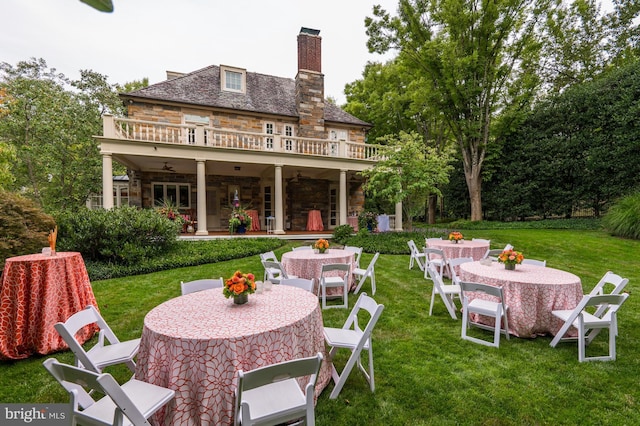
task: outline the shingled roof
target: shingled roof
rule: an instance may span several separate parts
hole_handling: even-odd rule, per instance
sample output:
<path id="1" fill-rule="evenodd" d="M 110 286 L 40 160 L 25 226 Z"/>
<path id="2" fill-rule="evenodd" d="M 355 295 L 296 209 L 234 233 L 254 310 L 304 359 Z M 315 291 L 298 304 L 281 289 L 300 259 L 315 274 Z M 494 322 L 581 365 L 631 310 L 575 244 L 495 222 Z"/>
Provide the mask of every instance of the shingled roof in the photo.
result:
<path id="1" fill-rule="evenodd" d="M 295 80 L 291 79 L 250 72 L 246 72 L 246 93 L 235 93 L 221 90 L 220 77 L 220 67 L 214 65 L 131 92 L 120 94 L 124 98 L 140 98 L 201 106 L 296 117 L 298 116 L 295 99 Z M 370 127 L 371 125 L 351 115 L 329 102 L 325 102 L 325 121 Z"/>

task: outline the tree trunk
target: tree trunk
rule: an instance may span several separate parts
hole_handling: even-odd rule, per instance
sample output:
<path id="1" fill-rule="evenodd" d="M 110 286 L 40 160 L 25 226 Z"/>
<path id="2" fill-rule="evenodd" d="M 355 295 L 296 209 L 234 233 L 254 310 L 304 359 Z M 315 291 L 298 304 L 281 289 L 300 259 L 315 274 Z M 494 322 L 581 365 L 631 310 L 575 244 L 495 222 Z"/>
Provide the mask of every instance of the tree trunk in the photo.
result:
<path id="1" fill-rule="evenodd" d="M 465 169 L 465 176 L 470 197 L 471 215 L 471 221 L 480 221 L 483 219 L 482 208 L 482 183 L 481 172 L 477 166 L 472 166 L 468 174 L 466 166 Z"/>
<path id="2" fill-rule="evenodd" d="M 436 223 L 436 218 L 437 196 L 433 194 L 431 194 L 428 199 L 428 224 L 432 225 Z"/>

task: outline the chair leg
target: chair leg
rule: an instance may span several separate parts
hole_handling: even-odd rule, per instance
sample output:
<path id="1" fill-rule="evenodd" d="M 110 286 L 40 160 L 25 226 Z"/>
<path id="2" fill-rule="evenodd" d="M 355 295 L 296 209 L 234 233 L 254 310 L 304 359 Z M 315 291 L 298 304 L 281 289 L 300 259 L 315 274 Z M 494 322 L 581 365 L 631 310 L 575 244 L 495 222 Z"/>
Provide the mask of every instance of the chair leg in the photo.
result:
<path id="1" fill-rule="evenodd" d="M 370 276 L 372 288 L 372 295 L 375 295 L 376 291 L 375 273 L 376 272 L 372 271 Z"/>
<path id="2" fill-rule="evenodd" d="M 435 296 L 436 296 L 435 283 L 432 289 L 431 301 L 430 303 L 429 316 L 432 316 L 432 312 L 434 304 Z"/>

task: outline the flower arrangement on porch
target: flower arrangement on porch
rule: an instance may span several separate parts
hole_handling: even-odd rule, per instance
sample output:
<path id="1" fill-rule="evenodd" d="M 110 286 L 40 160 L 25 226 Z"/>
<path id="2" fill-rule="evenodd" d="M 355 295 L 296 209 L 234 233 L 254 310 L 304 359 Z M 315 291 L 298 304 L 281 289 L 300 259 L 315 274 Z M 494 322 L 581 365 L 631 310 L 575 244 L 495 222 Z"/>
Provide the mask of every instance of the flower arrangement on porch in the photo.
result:
<path id="1" fill-rule="evenodd" d="M 155 210 L 161 215 L 166 217 L 171 220 L 175 220 L 177 218 L 181 218 L 180 214 L 179 209 L 175 203 L 170 199 L 163 199 L 156 202 L 156 206 Z"/>
<path id="2" fill-rule="evenodd" d="M 498 257 L 498 261 L 505 264 L 505 269 L 514 270 L 516 264 L 521 264 L 522 260 L 524 260 L 524 255 L 520 252 L 510 249 L 508 250 L 504 250 Z"/>
<path id="3" fill-rule="evenodd" d="M 251 217 L 242 207 L 234 208 L 230 216 L 229 223 L 229 229 L 230 233 L 245 233 L 247 228 L 250 228 L 252 221 Z"/>
<path id="4" fill-rule="evenodd" d="M 448 239 L 453 242 L 456 243 L 464 239 L 463 234 L 457 231 L 454 231 L 449 234 Z"/>
<path id="5" fill-rule="evenodd" d="M 369 229 L 367 230 L 372 231 L 377 228 L 377 224 L 378 214 L 374 212 L 368 211 L 364 211 L 359 214 L 358 220 L 358 225 L 359 229 Z"/>
<path id="6" fill-rule="evenodd" d="M 319 253 L 323 253 L 329 248 L 329 244 L 328 240 L 324 239 L 319 239 L 315 242 L 314 247 L 314 248 L 318 250 Z"/>
<path id="7" fill-rule="evenodd" d="M 243 273 L 238 270 L 229 278 L 225 282 L 223 288 L 223 295 L 227 298 L 234 297 L 234 304 L 245 304 L 248 300 L 248 295 L 254 293 L 256 288 L 254 274 L 250 273 Z"/>

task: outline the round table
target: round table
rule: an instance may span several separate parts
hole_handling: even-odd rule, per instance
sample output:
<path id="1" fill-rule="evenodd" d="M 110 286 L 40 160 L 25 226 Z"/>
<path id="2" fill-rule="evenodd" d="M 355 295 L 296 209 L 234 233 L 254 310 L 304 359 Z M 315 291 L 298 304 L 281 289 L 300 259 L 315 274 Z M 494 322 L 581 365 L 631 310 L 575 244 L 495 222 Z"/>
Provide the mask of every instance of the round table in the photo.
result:
<path id="1" fill-rule="evenodd" d="M 552 314 L 553 310 L 569 310 L 575 308 L 583 297 L 583 291 L 580 278 L 572 273 L 552 268 L 530 265 L 517 265 L 515 270 L 506 270 L 503 263 L 493 262 L 489 265 L 484 265 L 479 262 L 468 262 L 460 265 L 460 277 L 462 281 L 483 283 L 502 287 L 508 311 L 509 333 L 519 337 L 535 337 L 539 335 L 550 334 L 555 335 L 564 323 Z"/>
<path id="2" fill-rule="evenodd" d="M 175 390 L 175 398 L 152 417 L 157 424 L 170 425 L 212 425 L 233 424 L 234 398 L 238 369 L 246 371 L 283 361 L 311 356 L 321 351 L 325 356 L 316 385 L 317 396 L 328 383 L 331 375 L 323 334 L 323 322 L 317 297 L 307 291 L 289 286 L 273 286 L 271 291 L 249 295 L 249 301 L 243 305 L 235 305 L 232 298 L 226 299 L 220 289 L 207 290 L 178 297 L 165 302 L 151 310 L 145 317 L 135 377 L 141 380 Z"/>
<path id="3" fill-rule="evenodd" d="M 470 257 L 477 261 L 482 259 L 489 248 L 489 243 L 480 241 L 468 241 L 462 240 L 457 243 L 447 240 L 436 240 L 432 241 L 428 241 L 428 247 L 443 250 L 444 253 L 447 259 L 451 259 L 465 257 Z M 449 272 L 445 268 L 445 276 L 449 276 Z M 459 268 L 456 266 L 456 274 L 459 274 Z"/>
<path id="4" fill-rule="evenodd" d="M 317 291 L 323 265 L 330 264 L 347 263 L 351 265 L 351 272 L 356 267 L 354 252 L 341 249 L 328 249 L 324 254 L 317 253 L 313 250 L 293 250 L 282 254 L 281 263 L 288 274 L 307 279 L 315 279 L 314 291 Z M 342 295 L 342 288 L 334 287 L 327 289 L 327 295 Z M 355 283 L 352 274 L 350 274 L 350 289 L 352 289 Z M 328 273 L 329 276 L 337 274 Z"/>
<path id="5" fill-rule="evenodd" d="M 98 306 L 93 292 L 82 256 L 77 252 L 58 252 L 54 255 L 34 254 L 8 258 L 5 262 L 0 293 L 0 359 L 24 359 L 36 353 L 42 355 L 66 349 L 67 345 L 54 328 L 55 323 L 65 321 L 72 315 L 89 305 Z M 97 329 L 96 325 L 83 328 L 76 337 L 82 343 L 91 338 Z"/>

